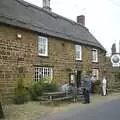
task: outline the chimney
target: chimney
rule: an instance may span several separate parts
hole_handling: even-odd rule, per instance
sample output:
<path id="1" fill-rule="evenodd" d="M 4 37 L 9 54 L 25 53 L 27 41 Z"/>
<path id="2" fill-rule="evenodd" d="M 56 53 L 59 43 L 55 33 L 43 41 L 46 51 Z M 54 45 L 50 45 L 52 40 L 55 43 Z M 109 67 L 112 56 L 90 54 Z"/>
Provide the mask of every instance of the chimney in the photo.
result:
<path id="1" fill-rule="evenodd" d="M 77 23 L 82 25 L 85 26 L 85 16 L 83 15 L 79 15 L 81 16 L 77 16 Z"/>
<path id="2" fill-rule="evenodd" d="M 43 0 L 43 9 L 48 10 L 46 11 L 51 11 L 50 4 L 50 0 Z"/>
<path id="3" fill-rule="evenodd" d="M 116 54 L 116 45 L 117 44 L 113 43 L 111 50 L 112 55 L 115 54 Z"/>

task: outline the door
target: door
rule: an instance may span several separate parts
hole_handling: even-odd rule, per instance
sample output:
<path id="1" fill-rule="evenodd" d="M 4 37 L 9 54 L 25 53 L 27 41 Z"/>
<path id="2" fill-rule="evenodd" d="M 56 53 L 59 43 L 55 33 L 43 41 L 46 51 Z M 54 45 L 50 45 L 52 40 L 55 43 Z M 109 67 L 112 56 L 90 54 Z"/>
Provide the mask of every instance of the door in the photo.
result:
<path id="1" fill-rule="evenodd" d="M 76 81 L 77 87 L 78 89 L 81 85 L 81 71 L 77 71 Z"/>

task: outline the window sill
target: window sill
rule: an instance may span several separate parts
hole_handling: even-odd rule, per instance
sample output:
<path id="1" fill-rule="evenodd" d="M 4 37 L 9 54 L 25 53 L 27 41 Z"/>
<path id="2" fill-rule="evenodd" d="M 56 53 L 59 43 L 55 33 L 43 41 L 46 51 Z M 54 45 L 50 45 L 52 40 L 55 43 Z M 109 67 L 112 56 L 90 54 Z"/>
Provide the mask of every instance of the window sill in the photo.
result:
<path id="1" fill-rule="evenodd" d="M 75 61 L 82 62 L 82 60 L 81 60 L 77 60 Z"/>
<path id="2" fill-rule="evenodd" d="M 38 57 L 48 58 L 49 56 L 42 55 L 38 55 Z"/>
<path id="3" fill-rule="evenodd" d="M 92 63 L 94 63 L 98 64 L 100 62 L 93 62 L 92 60 Z"/>

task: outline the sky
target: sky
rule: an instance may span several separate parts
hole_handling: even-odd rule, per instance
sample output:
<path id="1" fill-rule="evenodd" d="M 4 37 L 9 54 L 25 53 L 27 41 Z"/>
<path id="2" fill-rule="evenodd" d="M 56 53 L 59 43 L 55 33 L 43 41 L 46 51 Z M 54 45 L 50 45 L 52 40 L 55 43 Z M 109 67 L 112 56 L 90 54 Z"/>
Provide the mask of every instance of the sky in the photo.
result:
<path id="1" fill-rule="evenodd" d="M 118 53 L 119 51 L 118 46 L 119 48 L 120 32 L 120 0 L 51 0 L 50 5 L 52 12 L 54 12 L 65 17 L 74 21 L 76 21 L 77 16 L 81 15 L 81 14 L 85 15 L 85 25 L 94 36 L 104 47 L 107 51 L 107 55 L 111 53 L 111 48 L 113 43 L 116 43 L 117 51 Z M 34 4 L 40 7 L 42 7 L 42 0 L 24 0 L 30 3 Z"/>

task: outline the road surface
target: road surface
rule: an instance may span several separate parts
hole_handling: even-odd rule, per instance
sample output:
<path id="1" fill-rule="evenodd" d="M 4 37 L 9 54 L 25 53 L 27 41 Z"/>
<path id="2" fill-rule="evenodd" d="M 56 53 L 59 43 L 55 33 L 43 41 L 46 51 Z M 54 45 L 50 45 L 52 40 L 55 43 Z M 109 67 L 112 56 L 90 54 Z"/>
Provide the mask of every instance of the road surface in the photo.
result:
<path id="1" fill-rule="evenodd" d="M 107 102 L 102 102 L 98 104 L 92 104 L 94 105 L 88 104 L 84 105 L 84 107 L 82 106 L 83 107 L 78 106 L 72 109 L 70 109 L 66 111 L 59 113 L 49 115 L 38 120 L 120 120 L 120 99 L 114 99 L 116 100 L 112 100 Z"/>

